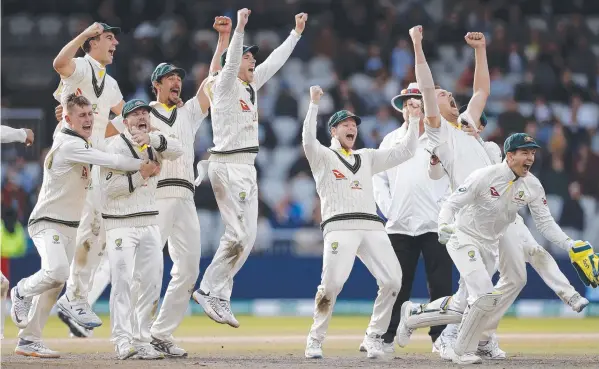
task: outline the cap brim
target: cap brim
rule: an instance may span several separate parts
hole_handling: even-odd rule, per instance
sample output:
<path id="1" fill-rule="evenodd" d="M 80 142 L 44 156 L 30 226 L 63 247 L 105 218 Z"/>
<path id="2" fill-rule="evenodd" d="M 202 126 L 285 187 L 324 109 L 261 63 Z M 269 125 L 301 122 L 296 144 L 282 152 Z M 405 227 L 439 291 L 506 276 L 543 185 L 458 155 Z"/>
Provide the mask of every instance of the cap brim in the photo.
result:
<path id="1" fill-rule="evenodd" d="M 531 142 L 530 143 L 526 143 L 522 145 L 520 145 L 512 150 L 510 151 L 514 151 L 519 149 L 530 148 L 541 148 L 538 144 Z"/>
<path id="2" fill-rule="evenodd" d="M 175 67 L 166 74 L 173 73 L 178 73 L 183 81 L 186 75 L 186 71 L 184 69 L 177 67 Z"/>
<path id="3" fill-rule="evenodd" d="M 399 95 L 395 96 L 391 101 L 393 108 L 399 112 L 403 112 L 403 101 L 409 98 L 413 98 L 422 99 L 422 95 L 420 94 L 408 93 L 410 94 Z"/>
<path id="4" fill-rule="evenodd" d="M 104 32 L 111 32 L 116 35 L 121 33 L 121 28 L 119 27 L 106 27 L 108 28 L 104 28 Z"/>

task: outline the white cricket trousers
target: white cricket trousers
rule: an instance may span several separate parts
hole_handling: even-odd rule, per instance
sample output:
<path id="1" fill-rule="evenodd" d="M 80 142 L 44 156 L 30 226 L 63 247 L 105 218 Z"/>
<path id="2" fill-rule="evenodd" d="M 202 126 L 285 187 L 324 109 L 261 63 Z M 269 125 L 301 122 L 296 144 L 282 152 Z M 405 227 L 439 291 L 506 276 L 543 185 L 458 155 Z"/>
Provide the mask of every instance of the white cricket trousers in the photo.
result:
<path id="1" fill-rule="evenodd" d="M 23 279 L 18 283 L 19 294 L 28 297 L 33 297 L 33 301 L 29 316 L 29 322 L 27 327 L 20 330 L 18 337 L 31 341 L 41 341 L 42 332 L 50 313 L 60 294 L 69 275 L 69 268 L 73 257 L 75 246 L 76 228 L 69 229 L 65 229 L 60 231 L 55 229 L 45 229 L 32 236 L 32 240 L 40 256 L 41 262 L 41 269 L 31 276 Z"/>
<path id="2" fill-rule="evenodd" d="M 111 269 L 112 283 L 110 302 L 110 315 L 112 334 L 112 342 L 118 345 L 124 342 L 129 342 L 135 345 L 151 342 L 150 328 L 156 312 L 160 296 L 163 263 L 160 231 L 157 225 L 112 229 L 107 231 L 107 249 Z"/>
<path id="3" fill-rule="evenodd" d="M 101 211 L 103 202 L 102 193 L 100 185 L 100 166 L 93 166 L 91 172 L 91 187 L 87 192 L 79 228 L 77 232 L 75 254 L 74 262 L 72 264 L 69 278 L 67 282 L 67 288 L 66 293 L 69 300 L 80 299 L 88 300 L 88 294 L 92 277 L 102 258 L 106 244 L 105 231 L 101 215 Z"/>
<path id="4" fill-rule="evenodd" d="M 156 200 L 159 211 L 158 220 L 161 236 L 161 246 L 165 244 L 168 238 L 168 250 L 173 263 L 171 271 L 171 279 L 162 302 L 158 316 L 151 329 L 152 336 L 161 339 L 172 340 L 172 334 L 182 322 L 189 305 L 189 301 L 195 287 L 200 269 L 201 248 L 200 235 L 200 225 L 194 200 L 190 198 L 165 198 Z"/>
<path id="5" fill-rule="evenodd" d="M 543 247 L 538 244 L 523 221 L 521 217 L 517 217 L 516 221 L 509 226 L 499 243 L 499 257 L 498 270 L 501 276 L 495 287 L 496 291 L 502 292 L 502 298 L 497 307 L 496 313 L 488 322 L 490 331 L 485 332 L 483 339 L 490 336 L 497 328 L 501 319 L 515 300 L 526 284 L 527 280 L 526 262 L 529 262 L 545 283 L 549 287 L 554 291 L 563 302 L 567 303 L 576 291 L 567 278 L 561 271 L 554 259 Z"/>
<path id="6" fill-rule="evenodd" d="M 318 287 L 315 300 L 314 321 L 309 333 L 310 337 L 322 342 L 326 334 L 337 297 L 350 274 L 356 255 L 360 259 L 375 278 L 379 287 L 378 294 L 374 304 L 372 316 L 366 334 L 372 334 L 383 335 L 387 330 L 391 319 L 392 309 L 401 287 L 402 273 L 400 265 L 387 234 L 385 231 L 353 230 L 355 231 L 331 231 L 326 234 L 324 240 L 323 267 L 321 278 L 321 283 Z"/>
<path id="7" fill-rule="evenodd" d="M 230 302 L 233 285 L 233 279 L 247 259 L 256 239 L 258 211 L 258 191 L 255 166 L 251 165 L 214 162 L 209 163 L 208 173 L 215 196 L 225 227 L 225 232 L 221 238 L 220 243 L 211 263 L 207 268 L 200 285 L 200 289 L 205 293 Z"/>
<path id="8" fill-rule="evenodd" d="M 447 244 L 447 250 L 455 265 L 459 272 L 468 293 L 467 302 L 470 306 L 478 297 L 494 292 L 494 287 L 492 281 L 492 277 L 495 272 L 496 260 L 496 251 L 495 246 L 486 245 L 482 242 L 471 237 L 458 230 L 452 236 Z"/>

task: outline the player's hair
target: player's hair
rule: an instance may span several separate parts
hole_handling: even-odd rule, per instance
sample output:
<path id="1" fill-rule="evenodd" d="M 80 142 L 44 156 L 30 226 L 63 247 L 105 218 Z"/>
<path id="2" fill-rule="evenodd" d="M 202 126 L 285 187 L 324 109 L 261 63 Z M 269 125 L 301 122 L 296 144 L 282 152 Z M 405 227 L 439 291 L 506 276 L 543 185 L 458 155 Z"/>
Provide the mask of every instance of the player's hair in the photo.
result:
<path id="1" fill-rule="evenodd" d="M 66 104 L 67 112 L 70 114 L 75 106 L 82 107 L 90 106 L 92 104 L 91 103 L 85 96 L 81 95 L 78 96 L 73 93 L 69 95 L 68 95 L 66 99 Z"/>
<path id="2" fill-rule="evenodd" d="M 91 40 L 96 40 L 97 42 L 100 38 L 100 35 L 97 35 L 97 36 L 87 39 L 82 46 L 83 51 L 87 54 L 91 50 L 91 46 L 90 44 Z"/>

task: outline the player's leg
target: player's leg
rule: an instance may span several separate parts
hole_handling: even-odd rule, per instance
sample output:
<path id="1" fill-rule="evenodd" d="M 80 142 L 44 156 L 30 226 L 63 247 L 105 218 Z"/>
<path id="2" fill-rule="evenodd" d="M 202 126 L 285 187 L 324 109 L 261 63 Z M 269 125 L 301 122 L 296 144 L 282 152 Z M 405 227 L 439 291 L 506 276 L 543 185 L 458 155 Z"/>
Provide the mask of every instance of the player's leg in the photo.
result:
<path id="1" fill-rule="evenodd" d="M 323 266 L 321 277 L 321 283 L 318 287 L 315 299 L 315 308 L 313 316 L 313 322 L 307 340 L 307 344 L 305 354 L 306 358 L 322 358 L 322 342 L 324 341 L 337 297 L 350 274 L 358 249 L 364 234 L 360 231 L 332 231 L 327 233 L 324 239 Z M 387 329 L 385 325 L 383 332 Z"/>
<path id="2" fill-rule="evenodd" d="M 394 341 L 401 318 L 401 307 L 404 302 L 409 300 L 411 295 L 413 282 L 420 254 L 420 247 L 414 243 L 415 238 L 407 235 L 399 234 L 389 234 L 388 236 L 392 245 L 397 260 L 399 260 L 402 272 L 402 285 L 393 307 L 390 323 L 386 331 L 383 335 L 383 345 L 386 352 L 394 352 Z M 361 350 L 365 351 L 365 347 L 360 346 Z"/>
<path id="3" fill-rule="evenodd" d="M 111 341 L 115 346 L 115 350 L 119 359 L 124 360 L 134 355 L 138 352 L 131 343 L 132 338 L 132 326 L 133 302 L 132 291 L 134 259 L 139 240 L 137 234 L 133 228 L 116 228 L 106 231 L 107 245 L 106 250 L 108 254 L 111 271 L 111 287 L 110 304 Z"/>
<path id="4" fill-rule="evenodd" d="M 523 231 L 522 244 L 521 246 L 526 260 L 540 276 L 548 287 L 552 289 L 561 300 L 572 308 L 576 312 L 581 312 L 585 307 L 589 305 L 589 301 L 578 293 L 560 269 L 552 255 L 547 252 L 542 246 L 538 244 L 530 232 L 527 227 Z"/>
<path id="5" fill-rule="evenodd" d="M 100 262 L 104 240 L 101 213 L 101 188 L 95 184 L 99 182 L 98 177 L 100 168 L 95 165 L 92 169 L 92 175 L 93 187 L 88 190 L 79 228 L 77 232 L 75 254 L 70 273 L 65 294 L 59 300 L 57 306 L 63 313 L 84 327 L 91 329 L 100 326 L 102 322 L 92 309 L 88 302 L 88 294 L 92 273 Z M 78 314 L 81 310 L 85 314 Z"/>
<path id="6" fill-rule="evenodd" d="M 16 294 L 15 288 L 18 288 L 19 294 L 27 295 L 40 286 L 46 286 L 45 290 L 34 296 L 28 314 L 28 323 L 18 334 L 19 340 L 14 353 L 21 355 L 45 358 L 55 358 L 60 357 L 59 353 L 48 348 L 42 343 L 42 332 L 52 308 L 55 304 L 69 274 L 69 263 L 73 256 L 75 231 L 67 235 L 61 232 L 49 228 L 34 235 L 32 239 L 40 255 L 42 267 L 40 271 L 31 277 L 21 280 L 11 293 L 11 295 Z"/>
<path id="7" fill-rule="evenodd" d="M 174 343 L 172 335 L 181 323 L 188 308 L 191 293 L 194 289 L 199 273 L 199 265 L 201 254 L 200 231 L 200 225 L 193 199 L 166 199 L 172 202 L 166 214 L 171 214 L 173 221 L 168 241 L 169 253 L 173 263 L 171 271 L 171 278 L 157 318 L 151 327 L 152 343 L 155 349 L 170 357 L 186 357 L 188 352 Z"/>
<path id="8" fill-rule="evenodd" d="M 452 276 L 453 262 L 447 251 L 446 247 L 438 242 L 438 235 L 433 232 L 420 235 L 416 238 L 419 243 L 422 250 L 429 291 L 430 299 L 432 301 L 442 297 L 447 296 L 452 294 Z M 446 327 L 446 325 L 439 325 L 437 326 L 432 326 L 429 331 L 429 335 L 434 343 Z"/>
<path id="9" fill-rule="evenodd" d="M 92 276 L 91 287 L 88 294 L 88 301 L 89 305 L 93 307 L 106 288 L 110 282 L 110 266 L 107 254 L 108 253 L 104 250 L 100 263 L 94 272 Z M 105 248 L 105 242 L 104 245 Z"/>
<path id="10" fill-rule="evenodd" d="M 366 334 L 364 341 L 364 345 L 370 358 L 375 358 L 385 356 L 382 347 L 383 340 L 382 336 L 388 329 L 394 304 L 402 284 L 402 272 L 400 264 L 396 257 L 392 246 L 388 236 L 384 231 L 363 231 L 364 236 L 361 244 L 357 252 L 358 256 L 375 278 L 379 287 L 378 294 L 375 301 L 372 316 Z"/>
<path id="11" fill-rule="evenodd" d="M 132 287 L 132 304 L 134 308 L 132 323 L 132 332 L 133 336 L 132 343 L 136 348 L 138 352 L 137 356 L 142 359 L 164 359 L 164 354 L 158 351 L 150 344 L 151 340 L 150 328 L 155 317 L 159 303 L 163 270 L 163 265 L 161 237 L 158 225 L 143 227 L 136 227 L 135 231 L 139 240 L 134 260 Z"/>
<path id="12" fill-rule="evenodd" d="M 232 315 L 224 308 L 230 305 L 231 285 L 234 271 L 243 264 L 253 245 L 258 220 L 250 217 L 255 214 L 253 197 L 257 197 L 255 168 L 248 165 L 210 162 L 208 173 L 225 227 L 225 231 L 211 263 L 206 270 L 201 282 L 200 287 L 193 295 L 195 300 L 202 305 L 208 316 L 220 323 L 225 322 L 233 326 L 238 326 L 238 321 L 230 319 Z M 212 311 L 216 312 L 220 316 L 213 317 Z"/>
<path id="13" fill-rule="evenodd" d="M 6 298 L 9 288 L 9 280 L 5 277 L 3 273 L 0 272 L 0 285 L 1 289 L 0 294 L 1 301 L 0 302 L 2 305 L 0 308 L 0 312 L 1 316 L 0 318 L 1 326 L 1 330 L 0 335 L 1 339 L 4 339 L 4 330 L 5 316 Z"/>
<path id="14" fill-rule="evenodd" d="M 487 325 L 487 321 L 495 315 L 495 311 L 501 300 L 501 293 L 495 292 L 491 278 L 495 270 L 496 259 L 495 254 L 482 246 L 469 242 L 471 239 L 460 233 L 452 237 L 447 245 L 447 249 L 462 277 L 468 290 L 468 306 L 464 312 L 454 347 L 454 353 L 453 362 L 459 364 L 469 364 L 481 362 L 481 358 L 475 355 L 479 341 Z"/>

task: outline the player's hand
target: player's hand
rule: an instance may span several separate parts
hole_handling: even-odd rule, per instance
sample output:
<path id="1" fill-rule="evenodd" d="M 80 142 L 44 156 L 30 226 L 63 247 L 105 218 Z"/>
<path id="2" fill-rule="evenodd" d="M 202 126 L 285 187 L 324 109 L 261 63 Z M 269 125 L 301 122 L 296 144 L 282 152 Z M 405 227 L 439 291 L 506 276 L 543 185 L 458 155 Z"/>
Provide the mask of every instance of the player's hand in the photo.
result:
<path id="1" fill-rule="evenodd" d="M 423 27 L 419 25 L 414 27 L 409 30 L 409 34 L 414 44 L 421 44 L 423 37 Z"/>
<path id="2" fill-rule="evenodd" d="M 484 34 L 480 32 L 468 32 L 465 36 L 465 40 L 468 45 L 476 49 L 479 48 L 485 48 L 486 46 L 486 42 Z"/>
<path id="3" fill-rule="evenodd" d="M 61 104 L 59 104 L 59 105 L 55 107 L 55 116 L 58 122 L 62 121 L 63 108 Z"/>
<path id="4" fill-rule="evenodd" d="M 599 285 L 599 254 L 595 254 L 591 245 L 585 241 L 576 241 L 573 246 L 569 251 L 569 255 L 573 266 L 582 282 L 587 286 L 591 286 L 595 288 Z"/>
<path id="5" fill-rule="evenodd" d="M 232 22 L 230 18 L 225 16 L 217 16 L 213 25 L 213 28 L 220 34 L 230 34 L 232 29 Z"/>
<path id="6" fill-rule="evenodd" d="M 140 132 L 136 132 L 138 133 L 132 134 L 132 138 L 134 142 L 136 142 L 139 146 L 148 145 L 150 144 L 150 138 L 148 133 Z"/>
<path id="7" fill-rule="evenodd" d="M 95 22 L 82 32 L 81 34 L 86 40 L 90 38 L 95 37 L 103 33 L 104 32 L 104 28 L 97 22 Z"/>
<path id="8" fill-rule="evenodd" d="M 157 176 L 159 175 L 161 171 L 161 167 L 160 163 L 156 162 L 153 163 L 156 163 L 156 168 L 152 174 L 151 176 L 154 177 L 152 176 Z"/>
<path id="9" fill-rule="evenodd" d="M 295 16 L 295 20 L 296 24 L 295 29 L 296 32 L 301 35 L 303 32 L 305 28 L 306 22 L 308 18 L 308 14 L 306 13 L 300 13 L 296 15 Z"/>
<path id="10" fill-rule="evenodd" d="M 32 130 L 30 129 L 24 128 L 23 130 L 26 132 L 27 136 L 25 142 L 26 146 L 31 146 L 34 141 L 34 134 Z"/>
<path id="11" fill-rule="evenodd" d="M 155 172 L 158 166 L 156 162 L 149 160 L 141 164 L 139 171 L 141 175 L 144 179 L 147 179 L 152 176 Z"/>
<path id="12" fill-rule="evenodd" d="M 416 118 L 421 119 L 423 115 L 422 108 L 421 103 L 422 105 L 422 101 L 417 99 L 410 98 L 407 102 L 406 106 L 408 118 L 408 122 L 411 118 Z"/>
<path id="13" fill-rule="evenodd" d="M 251 14 L 251 10 L 247 9 L 248 8 L 244 8 L 237 11 L 237 24 L 236 28 L 239 32 L 243 32 L 246 25 L 249 19 L 249 15 Z"/>
<path id="14" fill-rule="evenodd" d="M 439 243 L 446 245 L 447 243 L 451 237 L 455 232 L 455 225 L 441 224 L 438 229 L 438 239 Z"/>
<path id="15" fill-rule="evenodd" d="M 324 93 L 321 87 L 317 85 L 310 87 L 310 97 L 312 102 L 316 104 L 318 104 L 320 100 L 321 97 Z"/>

